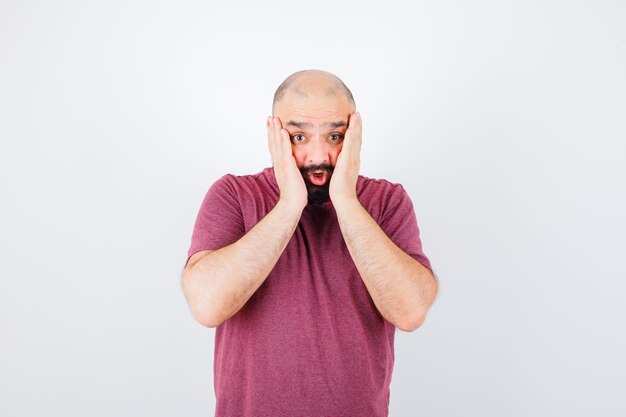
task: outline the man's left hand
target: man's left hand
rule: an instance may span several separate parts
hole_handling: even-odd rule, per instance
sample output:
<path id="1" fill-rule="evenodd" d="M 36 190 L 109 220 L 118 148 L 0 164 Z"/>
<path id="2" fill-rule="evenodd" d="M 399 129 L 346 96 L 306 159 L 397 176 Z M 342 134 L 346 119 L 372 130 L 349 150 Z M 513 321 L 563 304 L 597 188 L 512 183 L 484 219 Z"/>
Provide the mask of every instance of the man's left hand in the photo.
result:
<path id="1" fill-rule="evenodd" d="M 345 133 L 342 148 L 337 158 L 336 164 L 329 185 L 329 195 L 332 201 L 335 206 L 353 200 L 358 201 L 356 194 L 356 187 L 360 166 L 360 153 L 362 138 L 362 123 L 359 111 L 351 114 L 348 123 L 348 127 Z"/>

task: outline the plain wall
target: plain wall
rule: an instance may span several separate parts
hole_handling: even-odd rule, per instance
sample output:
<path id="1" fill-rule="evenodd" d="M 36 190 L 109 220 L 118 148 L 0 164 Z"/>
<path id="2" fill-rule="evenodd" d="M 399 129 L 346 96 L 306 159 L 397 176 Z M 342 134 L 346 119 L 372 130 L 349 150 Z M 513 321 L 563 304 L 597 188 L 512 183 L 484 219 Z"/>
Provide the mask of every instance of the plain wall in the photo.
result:
<path id="1" fill-rule="evenodd" d="M 440 280 L 440 293 L 423 326 L 411 333 L 396 331 L 396 360 L 391 387 L 390 416 L 626 416 L 624 393 L 626 337 L 624 242 L 626 131 L 626 3 L 620 1 L 453 1 L 369 2 L 65 1 L 0 1 L 0 414 L 4 416 L 213 416 L 213 330 L 194 322 L 179 284 L 197 210 L 209 186 L 224 173 L 253 174 L 271 165 L 265 127 L 274 90 L 286 76 L 301 69 L 318 68 L 338 74 L 352 91 L 363 119 L 361 175 L 402 183 L 413 200 L 424 249 Z"/>

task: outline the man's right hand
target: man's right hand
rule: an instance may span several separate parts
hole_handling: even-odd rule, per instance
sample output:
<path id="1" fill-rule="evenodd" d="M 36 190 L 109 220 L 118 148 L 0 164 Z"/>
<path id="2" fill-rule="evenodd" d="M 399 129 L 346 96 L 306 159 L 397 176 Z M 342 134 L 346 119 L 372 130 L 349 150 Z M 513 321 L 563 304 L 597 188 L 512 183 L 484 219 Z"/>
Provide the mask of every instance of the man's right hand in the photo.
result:
<path id="1" fill-rule="evenodd" d="M 306 206 L 308 199 L 308 192 L 304 180 L 293 155 L 289 134 L 287 130 L 283 128 L 280 118 L 270 116 L 267 121 L 268 137 L 268 146 L 270 151 L 276 179 L 280 192 L 280 199 L 297 209 L 301 210 Z"/>

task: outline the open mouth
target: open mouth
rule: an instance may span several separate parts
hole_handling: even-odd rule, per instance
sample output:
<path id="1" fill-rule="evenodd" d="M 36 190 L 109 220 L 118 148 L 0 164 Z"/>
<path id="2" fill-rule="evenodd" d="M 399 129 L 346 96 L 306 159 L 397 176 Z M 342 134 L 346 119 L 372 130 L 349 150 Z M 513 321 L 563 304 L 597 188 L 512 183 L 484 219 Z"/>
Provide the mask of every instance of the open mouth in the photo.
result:
<path id="1" fill-rule="evenodd" d="M 327 171 L 315 171 L 309 174 L 309 180 L 314 184 L 319 186 L 323 185 L 327 182 L 328 178 L 328 174 Z"/>

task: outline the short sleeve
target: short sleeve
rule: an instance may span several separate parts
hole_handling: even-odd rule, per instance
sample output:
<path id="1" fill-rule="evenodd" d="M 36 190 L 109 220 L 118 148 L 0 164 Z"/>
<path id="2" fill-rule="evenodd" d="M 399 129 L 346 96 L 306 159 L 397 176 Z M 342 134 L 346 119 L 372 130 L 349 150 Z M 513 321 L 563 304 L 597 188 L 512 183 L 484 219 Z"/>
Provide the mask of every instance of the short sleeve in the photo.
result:
<path id="1" fill-rule="evenodd" d="M 413 205 L 408 193 L 399 183 L 392 192 L 383 212 L 380 224 L 381 228 L 394 243 L 432 272 L 432 267 L 429 259 L 423 252 L 419 229 Z"/>
<path id="2" fill-rule="evenodd" d="M 226 174 L 212 184 L 206 194 L 199 209 L 192 234 L 190 246 L 187 253 L 188 258 L 200 250 L 216 250 L 233 243 L 245 234 L 244 220 L 239 202 L 233 186 L 231 174 Z"/>

